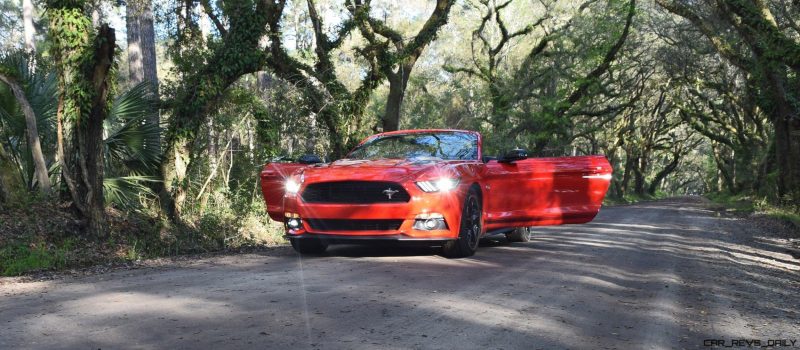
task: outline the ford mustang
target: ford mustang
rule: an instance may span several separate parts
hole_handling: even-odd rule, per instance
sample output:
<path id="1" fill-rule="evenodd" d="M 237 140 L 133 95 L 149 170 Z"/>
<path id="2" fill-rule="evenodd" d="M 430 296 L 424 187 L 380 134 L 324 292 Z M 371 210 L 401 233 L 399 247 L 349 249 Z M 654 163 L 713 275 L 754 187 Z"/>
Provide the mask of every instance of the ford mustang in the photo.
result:
<path id="1" fill-rule="evenodd" d="M 297 162 L 271 162 L 266 164 L 261 173 L 261 186 L 268 213 L 272 219 L 283 222 L 287 237 L 296 251 L 306 254 L 323 253 L 329 244 L 386 241 L 413 242 L 442 247 L 443 256 L 464 257 L 474 254 L 482 237 L 502 233 L 511 241 L 529 241 L 531 226 L 587 223 L 597 215 L 610 182 L 612 169 L 605 156 L 585 156 L 542 158 L 528 158 L 526 151 L 517 148 L 500 157 L 485 156 L 482 152 L 482 137 L 478 132 L 459 130 L 404 130 L 374 135 L 364 140 L 343 159 L 324 164 L 318 157 L 303 157 Z"/>

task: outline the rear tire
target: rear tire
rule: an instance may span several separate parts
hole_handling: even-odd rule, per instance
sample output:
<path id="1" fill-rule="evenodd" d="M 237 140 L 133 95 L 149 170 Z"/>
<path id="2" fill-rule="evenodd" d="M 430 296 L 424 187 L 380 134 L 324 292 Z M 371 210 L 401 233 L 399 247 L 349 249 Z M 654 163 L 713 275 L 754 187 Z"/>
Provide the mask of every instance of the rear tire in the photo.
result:
<path id="1" fill-rule="evenodd" d="M 532 239 L 530 238 L 531 234 L 531 231 L 529 227 L 520 227 L 511 232 L 504 234 L 509 242 L 528 242 Z"/>
<path id="2" fill-rule="evenodd" d="M 442 248 L 443 256 L 450 258 L 459 258 L 472 256 L 478 248 L 480 238 L 482 231 L 482 224 L 481 220 L 482 214 L 480 197 L 477 192 L 473 187 L 468 193 L 465 199 L 462 211 L 460 229 L 458 239 L 446 242 Z"/>
<path id="3" fill-rule="evenodd" d="M 325 252 L 328 246 L 328 244 L 316 239 L 290 239 L 290 242 L 294 250 L 301 254 L 321 254 Z"/>

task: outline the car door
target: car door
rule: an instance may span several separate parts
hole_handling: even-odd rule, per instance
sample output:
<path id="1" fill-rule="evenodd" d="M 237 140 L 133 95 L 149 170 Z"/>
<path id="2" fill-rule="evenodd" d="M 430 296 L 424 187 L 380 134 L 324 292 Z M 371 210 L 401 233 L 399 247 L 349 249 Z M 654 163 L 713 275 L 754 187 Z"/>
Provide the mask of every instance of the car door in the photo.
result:
<path id="1" fill-rule="evenodd" d="M 598 212 L 610 182 L 612 169 L 605 156 L 578 156 L 574 157 L 540 158 L 530 158 L 509 163 L 505 163 L 492 160 L 486 164 L 485 182 L 488 187 L 487 216 L 487 229 L 495 228 L 576 223 L 584 223 L 592 220 Z"/>
<path id="2" fill-rule="evenodd" d="M 285 185 L 286 178 L 292 174 L 298 169 L 308 165 L 297 163 L 267 163 L 262 170 L 260 176 L 262 193 L 264 198 L 268 213 L 273 220 L 280 221 L 284 220 L 283 198 L 285 193 Z"/>

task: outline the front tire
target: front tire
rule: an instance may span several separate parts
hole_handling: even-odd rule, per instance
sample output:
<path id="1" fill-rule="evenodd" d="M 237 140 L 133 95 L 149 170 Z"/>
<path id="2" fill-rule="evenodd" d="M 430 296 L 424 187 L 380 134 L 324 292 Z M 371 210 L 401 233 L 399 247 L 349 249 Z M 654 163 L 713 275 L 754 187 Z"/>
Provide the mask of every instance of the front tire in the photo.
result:
<path id="1" fill-rule="evenodd" d="M 459 258 L 471 256 L 474 254 L 478 247 L 482 229 L 482 224 L 481 220 L 482 214 L 480 197 L 477 192 L 473 187 L 468 193 L 465 199 L 462 211 L 461 222 L 458 239 L 449 241 L 442 246 L 443 256 L 450 258 Z"/>
<path id="2" fill-rule="evenodd" d="M 531 239 L 531 231 L 529 227 L 520 227 L 511 232 L 504 234 L 509 242 L 529 242 Z"/>
<path id="3" fill-rule="evenodd" d="M 291 244 L 295 251 L 301 254 L 321 254 L 325 252 L 328 246 L 328 244 L 316 239 L 289 239 Z"/>

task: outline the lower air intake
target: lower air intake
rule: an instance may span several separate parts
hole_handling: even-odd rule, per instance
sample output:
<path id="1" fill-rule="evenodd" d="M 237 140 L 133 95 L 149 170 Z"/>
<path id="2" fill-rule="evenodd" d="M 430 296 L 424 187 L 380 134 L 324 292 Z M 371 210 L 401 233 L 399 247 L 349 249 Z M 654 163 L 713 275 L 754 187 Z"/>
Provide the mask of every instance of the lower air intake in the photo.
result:
<path id="1" fill-rule="evenodd" d="M 313 230 L 326 231 L 366 231 L 370 230 L 381 231 L 398 230 L 400 227 L 403 221 L 402 219 L 365 219 L 361 220 L 355 219 L 306 219 L 307 222 Z"/>

